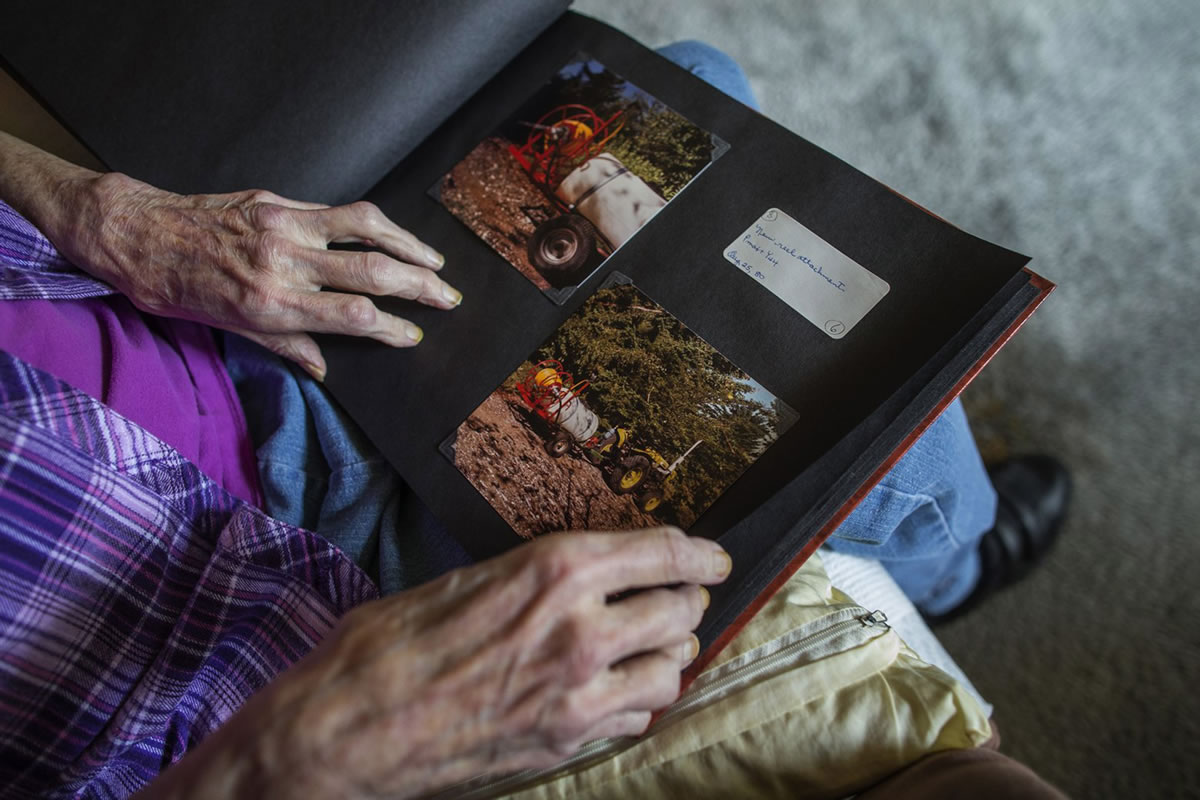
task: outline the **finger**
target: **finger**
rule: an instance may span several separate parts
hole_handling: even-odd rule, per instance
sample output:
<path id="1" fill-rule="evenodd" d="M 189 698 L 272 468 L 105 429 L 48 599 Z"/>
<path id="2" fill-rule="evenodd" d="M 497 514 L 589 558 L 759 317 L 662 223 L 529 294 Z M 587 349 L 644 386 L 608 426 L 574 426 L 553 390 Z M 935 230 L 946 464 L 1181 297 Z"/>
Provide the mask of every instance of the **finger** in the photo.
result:
<path id="1" fill-rule="evenodd" d="M 612 649 L 606 654 L 610 663 L 619 661 L 635 654 L 674 647 L 677 651 L 690 638 L 690 634 L 700 623 L 705 605 L 701 588 L 692 584 L 672 588 L 653 589 L 632 595 L 607 605 L 597 619 L 602 628 L 598 635 Z"/>
<path id="2" fill-rule="evenodd" d="M 679 697 L 681 669 L 680 648 L 676 647 L 667 651 L 661 650 L 633 657 L 603 672 L 584 691 L 599 695 L 593 701 L 601 708 L 607 702 L 609 714 L 624 711 L 652 711 L 665 708 Z"/>
<path id="3" fill-rule="evenodd" d="M 420 327 L 399 317 L 379 310 L 369 298 L 359 295 L 344 294 L 336 292 L 297 292 L 289 292 L 283 301 L 288 310 L 273 321 L 282 330 L 303 330 L 319 333 L 328 333 L 372 338 L 394 347 L 408 347 L 419 343 L 425 335 Z"/>
<path id="4" fill-rule="evenodd" d="M 638 736 L 646 732 L 652 718 L 652 713 L 646 709 L 641 711 L 623 711 L 610 715 L 592 728 L 579 739 L 581 745 L 598 739 L 627 736 Z"/>
<path id="5" fill-rule="evenodd" d="M 324 382 L 327 366 L 319 347 L 311 337 L 303 333 L 277 334 L 267 334 L 238 329 L 232 331 L 255 342 L 279 356 L 297 363 L 302 367 L 316 380 Z"/>
<path id="6" fill-rule="evenodd" d="M 678 583 L 715 584 L 724 580 L 732 571 L 732 562 L 725 550 L 711 540 L 685 536 L 678 528 L 662 527 L 637 531 L 586 535 L 597 583 L 609 594 L 635 588 L 669 585 Z M 571 538 L 579 538 L 581 534 L 573 534 Z"/>
<path id="7" fill-rule="evenodd" d="M 390 220 L 373 203 L 359 202 L 353 204 L 316 210 L 301 214 L 299 220 L 327 242 L 362 242 L 372 244 L 399 259 L 423 267 L 436 270 L 443 266 L 444 258 L 436 250 Z"/>
<path id="8" fill-rule="evenodd" d="M 328 204 L 314 203 L 290 199 L 266 190 L 257 189 L 222 195 L 211 195 L 227 204 L 268 205 L 275 205 L 297 210 L 316 210 L 328 208 Z"/>
<path id="9" fill-rule="evenodd" d="M 259 202 L 268 202 L 288 208 L 299 210 L 318 210 L 330 207 L 326 204 L 316 203 L 294 200 L 276 195 L 272 193 L 265 193 L 270 195 L 270 199 L 260 199 Z"/>
<path id="10" fill-rule="evenodd" d="M 696 658 L 699 654 L 701 648 L 701 644 L 699 639 L 693 632 L 683 644 L 678 646 L 677 651 L 681 670 L 690 665 Z"/>
<path id="11" fill-rule="evenodd" d="M 431 271 L 412 264 L 399 262 L 387 255 L 377 252 L 346 252 L 308 249 L 300 256 L 310 267 L 312 280 L 318 285 L 379 296 L 392 296 L 419 301 L 424 304 L 444 309 L 456 308 L 462 301 L 462 294 Z"/>

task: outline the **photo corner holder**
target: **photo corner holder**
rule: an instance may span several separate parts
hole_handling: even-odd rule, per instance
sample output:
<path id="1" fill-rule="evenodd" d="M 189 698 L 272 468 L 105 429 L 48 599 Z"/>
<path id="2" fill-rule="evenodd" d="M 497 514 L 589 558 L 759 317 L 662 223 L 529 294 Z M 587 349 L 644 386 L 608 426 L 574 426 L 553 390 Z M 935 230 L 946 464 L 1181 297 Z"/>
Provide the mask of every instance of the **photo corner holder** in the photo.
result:
<path id="1" fill-rule="evenodd" d="M 439 444 L 437 448 L 440 453 L 449 460 L 452 465 L 454 464 L 456 452 L 455 448 L 458 436 L 458 427 L 456 426 Z"/>

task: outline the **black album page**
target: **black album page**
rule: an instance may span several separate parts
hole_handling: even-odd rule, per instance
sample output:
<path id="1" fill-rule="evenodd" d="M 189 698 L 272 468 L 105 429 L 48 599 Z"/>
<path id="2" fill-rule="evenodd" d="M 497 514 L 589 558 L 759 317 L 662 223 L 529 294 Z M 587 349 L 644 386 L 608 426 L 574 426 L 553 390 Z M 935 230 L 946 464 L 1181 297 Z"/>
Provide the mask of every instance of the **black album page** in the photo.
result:
<path id="1" fill-rule="evenodd" d="M 805 548 L 811 548 L 860 491 L 942 407 L 1049 290 L 1045 282 L 1023 269 L 1028 258 L 968 235 L 602 23 L 569 12 L 530 45 L 366 196 L 447 256 L 443 276 L 465 294 L 461 307 L 449 312 L 387 302 L 427 332 L 421 346 L 403 352 L 337 337 L 325 338 L 329 387 L 427 505 L 477 558 L 493 555 L 552 528 L 637 527 L 663 520 L 719 541 L 734 555 L 735 575 L 716 592 L 701 638 L 710 645 Z M 608 236 L 612 216 L 643 210 L 646 197 L 656 208 L 623 236 Z M 677 148 L 658 148 L 636 121 L 670 129 Z M 564 278 L 556 265 L 581 258 Z"/>

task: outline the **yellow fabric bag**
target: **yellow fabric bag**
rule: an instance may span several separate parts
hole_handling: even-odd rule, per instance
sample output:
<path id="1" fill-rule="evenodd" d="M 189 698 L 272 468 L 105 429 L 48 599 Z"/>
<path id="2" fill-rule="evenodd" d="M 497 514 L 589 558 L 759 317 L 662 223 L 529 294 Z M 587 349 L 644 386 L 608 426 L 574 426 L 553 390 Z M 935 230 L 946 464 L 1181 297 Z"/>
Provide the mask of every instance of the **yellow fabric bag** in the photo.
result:
<path id="1" fill-rule="evenodd" d="M 470 798 L 509 796 L 530 800 L 643 797 L 842 797 L 868 787 L 924 755 L 946 749 L 975 747 L 992 735 L 985 711 L 956 680 L 918 658 L 887 625 L 881 614 L 863 609 L 831 585 L 819 556 L 812 557 L 792 577 L 643 737 L 602 740 L 588 744 L 559 767 L 456 786 L 443 796 Z"/>

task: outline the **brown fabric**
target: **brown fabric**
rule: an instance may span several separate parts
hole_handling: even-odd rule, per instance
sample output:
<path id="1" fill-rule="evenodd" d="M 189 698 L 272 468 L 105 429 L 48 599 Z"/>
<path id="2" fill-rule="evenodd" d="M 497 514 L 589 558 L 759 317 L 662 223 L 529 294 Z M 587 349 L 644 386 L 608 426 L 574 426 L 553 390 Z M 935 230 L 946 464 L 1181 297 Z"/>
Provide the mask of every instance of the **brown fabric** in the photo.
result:
<path id="1" fill-rule="evenodd" d="M 999 751 L 1001 743 L 1001 735 L 997 724 L 994 718 L 989 718 L 989 723 L 991 730 L 991 735 L 989 739 L 980 746 L 992 750 Z"/>
<path id="2" fill-rule="evenodd" d="M 992 741 L 982 747 L 944 751 L 925 757 L 869 790 L 858 795 L 859 800 L 936 800 L 968 797 L 974 800 L 1065 800 L 1066 796 L 1027 767 L 991 748 Z"/>

